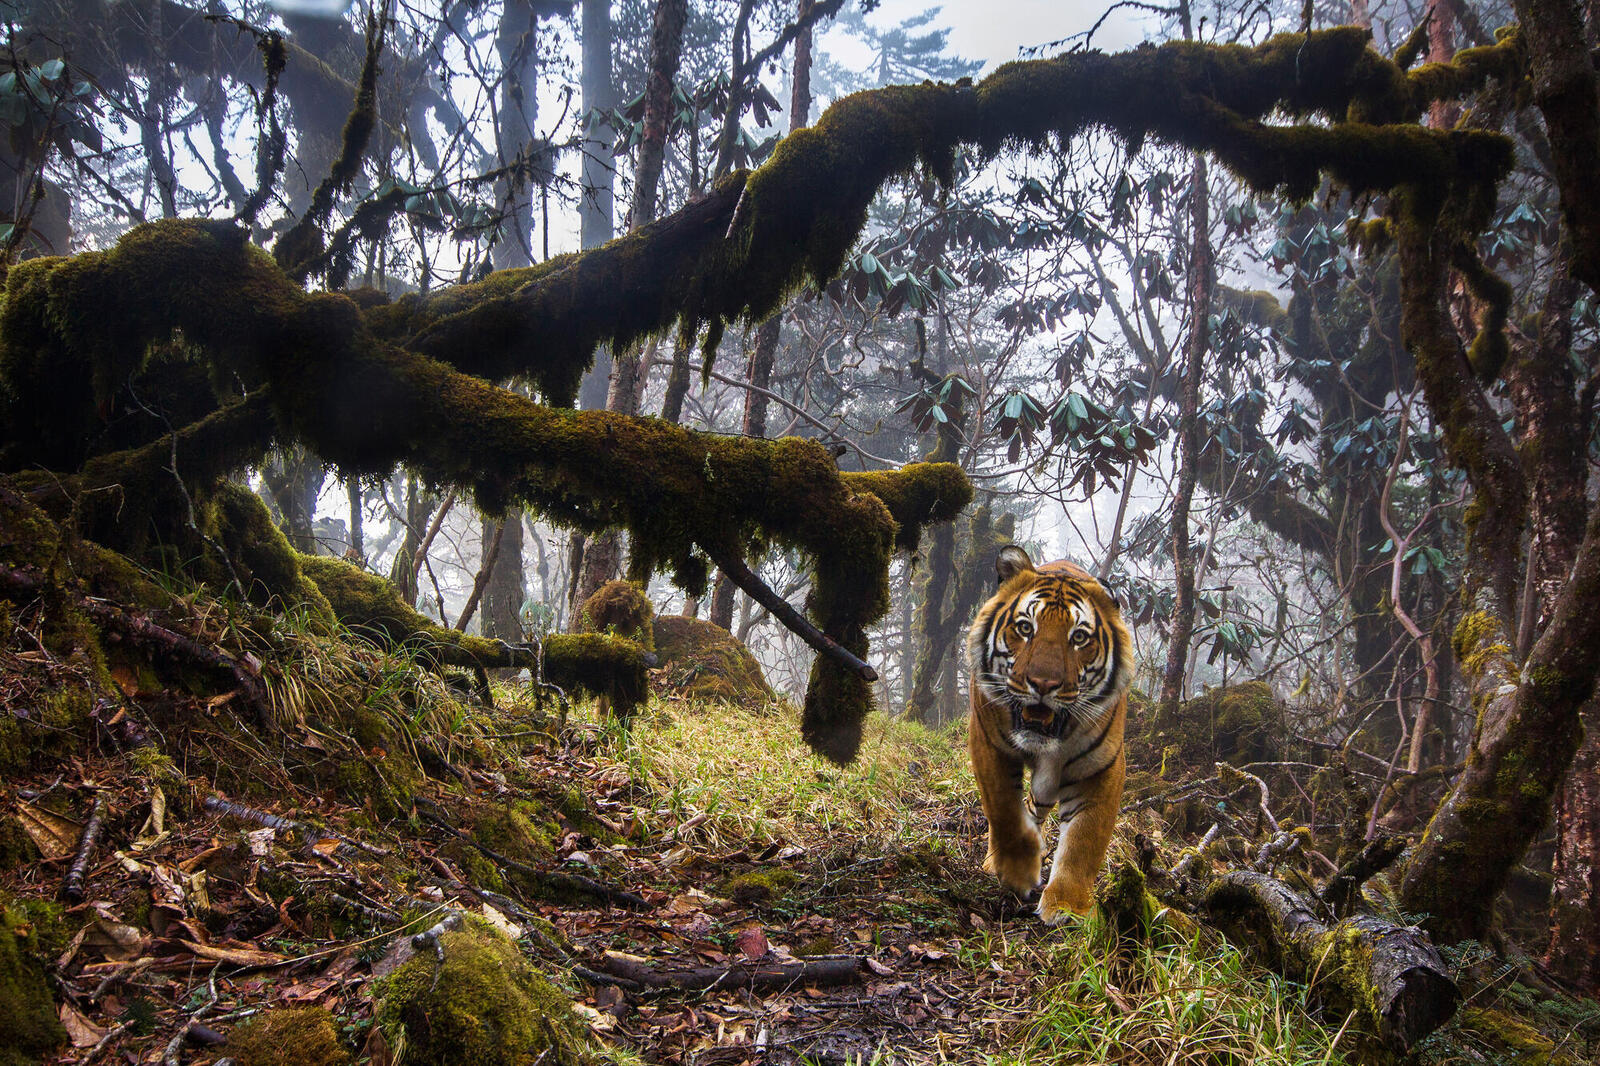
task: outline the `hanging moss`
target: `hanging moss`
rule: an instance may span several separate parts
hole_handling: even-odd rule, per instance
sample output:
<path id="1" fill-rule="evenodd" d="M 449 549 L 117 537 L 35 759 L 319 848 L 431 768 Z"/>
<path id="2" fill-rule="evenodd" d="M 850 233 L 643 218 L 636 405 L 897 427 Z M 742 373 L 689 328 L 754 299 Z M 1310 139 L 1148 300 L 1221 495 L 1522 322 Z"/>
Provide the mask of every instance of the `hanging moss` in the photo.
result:
<path id="1" fill-rule="evenodd" d="M 1414 120 L 1430 99 L 1520 77 L 1522 58 L 1514 36 L 1448 66 L 1410 74 L 1370 50 L 1364 31 L 1344 29 L 1278 36 L 1256 47 L 1176 42 L 1113 56 L 1083 52 L 1002 67 L 979 84 L 898 86 L 841 99 L 814 126 L 789 136 L 757 172 L 731 176 L 685 210 L 589 252 L 536 271 L 488 279 L 472 290 L 389 305 L 300 289 L 234 225 L 177 220 L 138 226 L 109 250 L 25 264 L 10 276 L 0 320 L 0 391 L 16 411 L 47 402 L 39 367 L 57 367 L 68 443 L 121 387 L 177 341 L 206 366 L 220 409 L 140 448 L 98 456 L 70 487 L 91 505 L 94 536 L 183 545 L 186 506 L 171 468 L 173 448 L 189 495 L 208 493 L 217 476 L 259 459 L 274 439 L 303 443 L 350 473 L 381 473 L 403 463 L 434 481 L 470 487 L 490 514 L 519 502 L 582 531 L 624 526 L 634 535 L 636 573 L 667 569 L 691 591 L 702 587 L 709 557 L 737 554 L 755 537 L 808 554 L 816 572 L 809 612 L 825 632 L 858 655 L 866 652 L 866 626 L 886 610 L 888 553 L 914 544 L 924 523 L 949 519 L 966 500 L 959 473 L 949 468 L 844 477 L 817 443 L 713 438 L 653 420 L 545 409 L 481 380 L 525 376 L 553 403 L 569 402 L 599 343 L 623 346 L 646 334 L 707 324 L 709 342 L 730 322 L 763 318 L 806 277 L 822 282 L 839 270 L 883 181 L 918 167 L 947 178 L 956 146 L 1052 145 L 1099 126 L 1136 146 L 1150 136 L 1212 152 L 1254 189 L 1307 198 L 1326 172 L 1355 194 L 1389 192 L 1396 223 L 1463 242 L 1486 225 L 1512 155 L 1506 139 L 1483 131 L 1422 129 Z M 870 696 L 868 685 L 825 657 L 814 667 L 802 728 L 830 758 L 850 758 Z M 1489 306 L 1479 363 L 1494 365 L 1499 323 L 1490 284 L 1477 287 Z M 30 444 L 7 436 L 7 463 L 23 459 Z M 359 397 L 363 418 L 348 417 L 347 397 Z M 1320 122 L 1279 126 L 1276 113 Z"/>
<path id="2" fill-rule="evenodd" d="M 406 1061 L 414 1066 L 523 1066 L 536 1061 L 555 1066 L 579 1066 L 600 1061 L 585 1037 L 585 1027 L 573 1012 L 570 999 L 535 971 L 513 942 L 475 917 L 467 917 L 461 927 L 438 938 L 443 961 L 430 951 L 420 952 L 379 985 L 375 1017 L 393 1045 L 406 1047 Z"/>
<path id="3" fill-rule="evenodd" d="M 352 1060 L 352 1054 L 342 1046 L 334 1017 L 328 1010 L 318 1007 L 269 1010 L 248 1019 L 229 1034 L 228 1049 L 230 1057 L 240 1066 L 347 1066 Z"/>

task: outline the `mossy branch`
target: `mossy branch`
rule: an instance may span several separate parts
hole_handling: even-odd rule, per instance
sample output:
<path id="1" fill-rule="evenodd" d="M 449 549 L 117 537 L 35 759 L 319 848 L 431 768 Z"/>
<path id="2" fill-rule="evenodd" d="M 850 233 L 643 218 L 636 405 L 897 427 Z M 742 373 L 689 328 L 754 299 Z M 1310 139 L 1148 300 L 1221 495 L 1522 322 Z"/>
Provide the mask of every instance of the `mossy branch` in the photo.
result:
<path id="1" fill-rule="evenodd" d="M 958 146 L 974 144 L 985 157 L 1016 144 L 1049 149 L 1092 127 L 1106 127 L 1134 146 L 1150 137 L 1214 153 L 1255 190 L 1308 198 L 1326 171 L 1356 194 L 1409 190 L 1401 205 L 1418 218 L 1434 215 L 1450 190 L 1477 189 L 1469 201 L 1492 208 L 1493 190 L 1512 163 L 1509 141 L 1492 133 L 1421 128 L 1414 121 L 1434 98 L 1469 94 L 1493 77 L 1517 77 L 1524 61 L 1515 35 L 1490 48 L 1468 50 L 1456 64 L 1431 64 L 1413 76 L 1369 49 L 1366 31 L 1348 28 L 1281 36 L 1255 47 L 1175 42 L 1116 55 L 1084 53 L 1006 65 L 980 83 L 905 85 L 855 94 L 832 105 L 816 125 L 788 136 L 759 170 L 726 177 L 701 202 L 595 250 L 482 282 L 469 305 L 452 296 L 406 299 L 379 313 L 380 331 L 409 347 L 491 380 L 532 374 L 551 402 L 568 403 L 598 344 L 624 348 L 646 334 L 663 334 L 677 322 L 706 322 L 713 338 L 734 321 L 763 321 L 806 278 L 820 285 L 835 276 L 861 230 L 871 198 L 885 182 L 920 165 L 944 175 Z M 1279 110 L 1297 118 L 1320 116 L 1332 125 L 1269 125 L 1267 119 Z"/>

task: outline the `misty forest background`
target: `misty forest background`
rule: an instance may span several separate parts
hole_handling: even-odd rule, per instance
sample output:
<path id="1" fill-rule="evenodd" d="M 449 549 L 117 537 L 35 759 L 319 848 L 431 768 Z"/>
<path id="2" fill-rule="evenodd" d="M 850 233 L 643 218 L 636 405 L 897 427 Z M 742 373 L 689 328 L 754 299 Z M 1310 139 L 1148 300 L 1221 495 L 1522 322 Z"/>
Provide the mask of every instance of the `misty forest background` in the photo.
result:
<path id="1" fill-rule="evenodd" d="M 1600 7 L 1551 1 L 1117 4 L 1109 25 L 1148 44 L 1102 57 L 1096 28 L 1059 41 L 1018 41 L 1018 65 L 995 72 L 954 52 L 938 8 L 899 18 L 849 0 L 445 0 L 441 3 L 194 5 L 171 0 L 39 0 L 8 6 L 0 82 L 0 250 L 8 271 L 0 334 L 5 597 L 16 650 L 62 601 L 120 644 L 225 679 L 239 711 L 285 703 L 233 636 L 196 651 L 204 626 L 144 625 L 190 585 L 294 615 L 297 589 L 359 633 L 426 644 L 474 699 L 514 703 L 555 679 L 624 714 L 679 685 L 660 625 L 672 616 L 714 623 L 751 651 L 772 691 L 803 707 L 805 741 L 841 764 L 855 757 L 867 708 L 939 731 L 966 715 L 962 637 L 1005 542 L 1088 566 L 1120 601 L 1138 652 L 1130 801 L 1215 860 L 1267 875 L 1290 863 L 1338 921 L 1381 870 L 1389 917 L 1445 946 L 1474 943 L 1551 996 L 1600 992 L 1600 611 L 1600 521 L 1592 490 L 1600 377 L 1600 211 L 1589 202 L 1600 150 L 1594 69 Z M 61 680 L 17 659 L 3 693 L 19 726 Z M 117 672 L 126 702 L 181 688 Z M 1195 875 L 1140 845 L 1144 878 Z M 141 567 L 139 583 L 103 559 L 96 544 Z M 1205 853 L 1229 835 L 1267 852 Z M 626 576 L 650 604 L 617 603 Z"/>

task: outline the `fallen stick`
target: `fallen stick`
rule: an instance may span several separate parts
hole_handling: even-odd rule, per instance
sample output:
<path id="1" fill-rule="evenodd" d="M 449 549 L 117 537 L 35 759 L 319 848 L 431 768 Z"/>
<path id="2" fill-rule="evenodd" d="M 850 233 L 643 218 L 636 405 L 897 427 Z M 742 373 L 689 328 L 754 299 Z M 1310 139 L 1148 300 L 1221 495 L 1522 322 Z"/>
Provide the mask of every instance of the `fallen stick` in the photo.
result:
<path id="1" fill-rule="evenodd" d="M 81 836 L 78 848 L 65 876 L 63 893 L 66 899 L 73 903 L 81 902 L 85 895 L 85 885 L 89 864 L 102 831 L 107 803 L 106 794 L 97 790 L 91 813 Z"/>
<path id="2" fill-rule="evenodd" d="M 1409 842 L 1407 838 L 1399 836 L 1379 836 L 1368 842 L 1359 853 L 1338 869 L 1322 888 L 1319 897 L 1341 917 L 1347 916 L 1353 909 L 1363 884 L 1388 867 L 1403 853 Z"/>
<path id="3" fill-rule="evenodd" d="M 767 991 L 803 984 L 827 987 L 853 983 L 864 980 L 865 962 L 861 956 L 819 956 L 791 962 L 769 961 L 737 961 L 724 966 L 668 966 L 653 969 L 640 958 L 608 951 L 599 965 L 602 973 L 651 989 L 703 990 L 737 988 Z"/>
<path id="4" fill-rule="evenodd" d="M 879 680 L 875 669 L 814 625 L 790 604 L 769 587 L 736 555 L 715 552 L 710 554 L 713 562 L 734 584 L 767 610 L 787 628 L 815 650 L 835 660 L 866 681 L 873 682 Z"/>
<path id="5" fill-rule="evenodd" d="M 204 809 L 221 815 L 234 817 L 253 822 L 264 827 L 297 834 L 310 845 L 325 840 L 337 840 L 343 845 L 359 849 L 375 856 L 388 856 L 391 850 L 350 838 L 334 830 L 322 828 L 280 816 L 216 796 L 209 796 L 203 802 Z"/>

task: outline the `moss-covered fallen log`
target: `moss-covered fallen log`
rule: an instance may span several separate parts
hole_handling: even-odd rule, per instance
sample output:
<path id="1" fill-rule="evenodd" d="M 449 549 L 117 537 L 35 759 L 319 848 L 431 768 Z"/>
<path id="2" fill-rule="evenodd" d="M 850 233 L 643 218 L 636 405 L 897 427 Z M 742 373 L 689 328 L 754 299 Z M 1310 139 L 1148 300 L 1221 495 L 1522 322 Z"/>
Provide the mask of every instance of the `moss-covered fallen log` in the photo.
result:
<path id="1" fill-rule="evenodd" d="M 1390 1050 L 1404 1053 L 1452 1016 L 1461 996 L 1440 955 L 1422 931 L 1365 914 L 1334 920 L 1317 901 L 1264 874 L 1237 870 L 1220 875 L 1205 891 L 1205 905 L 1209 920 L 1272 968 L 1293 979 L 1307 983 L 1338 1014 L 1354 1012 L 1360 1025 Z"/>

